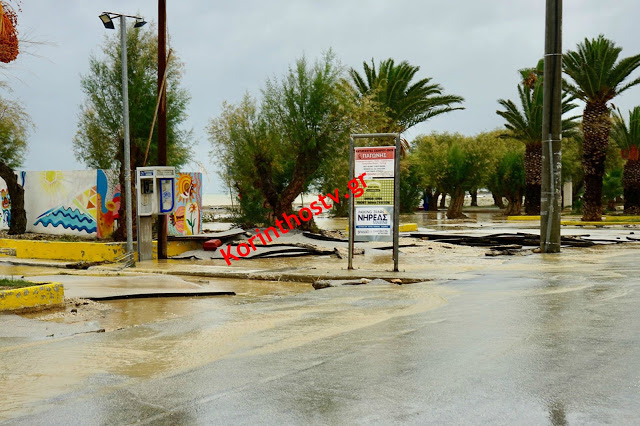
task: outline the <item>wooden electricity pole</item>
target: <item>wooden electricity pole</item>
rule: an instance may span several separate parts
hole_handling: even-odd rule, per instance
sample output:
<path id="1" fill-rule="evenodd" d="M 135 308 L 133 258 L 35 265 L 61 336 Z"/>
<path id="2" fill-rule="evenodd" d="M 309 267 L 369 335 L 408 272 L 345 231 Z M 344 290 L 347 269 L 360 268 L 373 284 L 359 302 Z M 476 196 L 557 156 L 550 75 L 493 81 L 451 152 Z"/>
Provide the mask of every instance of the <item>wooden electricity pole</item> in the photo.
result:
<path id="1" fill-rule="evenodd" d="M 560 216 L 562 208 L 561 193 L 562 182 L 561 177 L 561 125 L 562 43 L 562 0 L 546 0 L 546 7 L 545 49 L 543 91 L 544 95 L 542 133 L 543 142 L 542 147 L 542 181 L 541 204 L 541 252 L 546 253 L 560 253 Z"/>
<path id="2" fill-rule="evenodd" d="M 166 0 L 158 0 L 158 81 L 157 83 L 160 100 L 158 112 L 158 142 L 157 165 L 162 166 L 167 166 L 167 133 L 166 110 L 166 84 L 163 84 L 163 78 L 166 72 L 167 63 L 166 48 Z M 158 259 L 167 259 L 167 215 L 158 215 Z"/>

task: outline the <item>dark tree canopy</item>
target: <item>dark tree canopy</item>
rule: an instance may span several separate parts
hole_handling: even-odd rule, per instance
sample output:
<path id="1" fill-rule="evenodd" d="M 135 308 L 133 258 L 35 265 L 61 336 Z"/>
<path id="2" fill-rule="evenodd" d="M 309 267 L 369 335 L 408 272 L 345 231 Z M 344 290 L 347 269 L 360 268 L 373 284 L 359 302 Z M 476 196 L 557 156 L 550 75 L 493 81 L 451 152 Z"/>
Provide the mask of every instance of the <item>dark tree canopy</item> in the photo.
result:
<path id="1" fill-rule="evenodd" d="M 603 181 L 611 124 L 609 103 L 617 96 L 634 86 L 640 83 L 640 77 L 624 83 L 640 65 L 640 54 L 619 59 L 622 49 L 601 35 L 594 39 L 587 39 L 577 45 L 577 49 L 563 54 L 563 70 L 572 80 L 564 83 L 566 90 L 586 103 L 583 115 L 583 163 L 585 189 L 582 219 L 586 221 L 600 221 L 602 213 L 602 201 Z"/>
<path id="2" fill-rule="evenodd" d="M 33 124 L 30 117 L 20 103 L 8 99 L 0 98 L 0 160 L 10 167 L 15 168 L 23 164 L 27 150 L 27 142 L 29 134 L 33 127 Z"/>
<path id="3" fill-rule="evenodd" d="M 349 73 L 353 85 L 360 96 L 372 95 L 390 119 L 388 124 L 379 131 L 388 132 L 403 132 L 416 125 L 440 114 L 464 108 L 458 105 L 465 101 L 461 96 L 443 94 L 444 90 L 439 84 L 433 83 L 431 78 L 424 78 L 417 81 L 412 81 L 421 67 L 411 65 L 405 60 L 396 65 L 393 59 L 382 60 L 377 69 L 372 58 L 371 65 L 363 62 L 364 76 L 360 75 L 355 69 L 351 69 Z"/>
<path id="4" fill-rule="evenodd" d="M 79 115 L 78 130 L 73 142 L 74 154 L 78 160 L 93 168 L 117 168 L 122 155 L 121 148 L 123 139 L 121 54 L 119 32 L 112 32 L 103 43 L 101 57 L 90 56 L 89 72 L 81 78 L 81 85 L 86 98 Z M 130 134 L 132 158 L 132 166 L 142 166 L 157 100 L 157 33 L 153 26 L 134 29 L 132 23 L 127 30 L 127 47 L 128 83 L 130 114 Z M 180 166 L 186 164 L 190 159 L 189 139 L 191 132 L 181 127 L 187 117 L 187 105 L 190 99 L 188 92 L 180 87 L 183 65 L 173 52 L 167 66 L 167 157 L 170 165 Z M 157 156 L 157 127 L 152 137 L 147 164 L 154 164 Z"/>

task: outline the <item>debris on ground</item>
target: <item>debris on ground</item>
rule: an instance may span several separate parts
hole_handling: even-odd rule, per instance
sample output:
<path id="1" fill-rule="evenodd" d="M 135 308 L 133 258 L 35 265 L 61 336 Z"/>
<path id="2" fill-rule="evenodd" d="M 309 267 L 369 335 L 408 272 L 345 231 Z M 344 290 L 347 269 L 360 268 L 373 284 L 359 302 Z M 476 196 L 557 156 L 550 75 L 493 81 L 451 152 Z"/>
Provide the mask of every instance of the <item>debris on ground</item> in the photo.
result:
<path id="1" fill-rule="evenodd" d="M 108 263 L 104 261 L 97 261 L 93 262 L 85 261 L 78 261 L 80 262 L 70 263 L 69 263 L 64 266 L 68 269 L 72 269 L 83 270 L 89 269 L 91 267 L 106 264 L 104 263 Z"/>
<path id="2" fill-rule="evenodd" d="M 437 242 L 445 242 L 450 244 L 480 247 L 485 247 L 511 245 L 534 247 L 540 247 L 540 235 L 521 233 L 504 233 L 481 236 L 437 233 L 413 232 L 409 236 L 416 238 Z M 618 244 L 627 241 L 620 239 L 608 239 L 590 238 L 589 234 L 579 236 L 561 236 L 561 245 L 567 247 L 589 247 L 602 244 Z M 632 237 L 626 237 L 628 241 L 636 240 Z"/>
<path id="3" fill-rule="evenodd" d="M 335 247 L 334 250 L 334 254 L 340 259 L 346 259 L 348 256 L 348 248 Z M 359 255 L 364 255 L 365 253 L 365 249 L 361 248 L 354 248 L 353 253 L 354 256 Z"/>
<path id="4" fill-rule="evenodd" d="M 65 308 L 53 311 L 49 310 L 40 315 L 33 317 L 39 320 L 64 320 L 64 322 L 72 322 L 89 320 L 95 318 L 96 314 L 102 314 L 112 310 L 112 307 L 106 304 L 95 302 L 88 299 L 76 298 L 65 298 Z"/>
<path id="5" fill-rule="evenodd" d="M 363 278 L 362 279 L 346 280 L 317 280 L 312 283 L 312 286 L 317 290 L 332 287 L 350 286 L 363 285 L 370 284 L 368 285 L 383 284 L 388 285 L 391 283 L 383 279 L 378 279 L 370 280 Z"/>
<path id="6" fill-rule="evenodd" d="M 423 281 L 412 280 L 394 279 L 388 280 L 377 278 L 372 280 L 364 278 L 359 279 L 347 280 L 317 280 L 312 283 L 312 286 L 317 290 L 332 287 L 367 285 L 383 285 L 388 286 L 392 284 L 397 285 L 409 284 Z"/>

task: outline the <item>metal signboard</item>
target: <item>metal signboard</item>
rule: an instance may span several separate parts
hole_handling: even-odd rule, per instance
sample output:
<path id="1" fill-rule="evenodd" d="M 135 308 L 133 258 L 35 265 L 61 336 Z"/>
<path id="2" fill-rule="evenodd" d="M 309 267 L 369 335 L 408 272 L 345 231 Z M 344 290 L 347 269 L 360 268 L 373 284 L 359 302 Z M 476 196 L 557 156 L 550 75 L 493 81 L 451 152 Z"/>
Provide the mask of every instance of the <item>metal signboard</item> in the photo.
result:
<path id="1" fill-rule="evenodd" d="M 377 237 L 377 241 L 389 240 L 390 241 L 393 235 L 392 231 L 393 221 L 393 206 L 379 206 L 375 207 L 355 207 L 355 236 L 356 240 L 361 240 L 361 237 Z"/>
<path id="2" fill-rule="evenodd" d="M 355 176 L 359 176 L 363 173 L 366 173 L 366 179 L 381 178 L 393 178 L 395 175 L 394 171 L 395 165 L 395 147 L 391 146 L 387 147 L 379 147 L 355 148 Z"/>
<path id="3" fill-rule="evenodd" d="M 356 177 L 364 174 L 364 193 L 354 201 L 356 208 L 354 213 L 355 241 L 381 241 L 390 242 L 393 238 L 392 228 L 393 224 L 393 215 L 395 180 L 395 154 L 396 148 L 392 145 L 382 147 L 364 147 L 354 148 L 354 169 Z M 365 210 L 360 206 L 369 206 Z"/>

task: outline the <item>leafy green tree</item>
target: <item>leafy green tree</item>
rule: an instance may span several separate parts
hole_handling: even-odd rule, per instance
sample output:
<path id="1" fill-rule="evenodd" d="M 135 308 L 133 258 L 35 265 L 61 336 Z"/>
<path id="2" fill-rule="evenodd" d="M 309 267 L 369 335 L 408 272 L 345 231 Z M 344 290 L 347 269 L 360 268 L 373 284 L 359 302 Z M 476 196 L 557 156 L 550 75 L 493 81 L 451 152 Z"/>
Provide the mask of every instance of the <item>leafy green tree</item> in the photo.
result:
<path id="1" fill-rule="evenodd" d="M 24 108 L 20 103 L 6 99 L 0 97 L 0 176 L 6 183 L 11 202 L 9 234 L 23 234 L 26 230 L 27 220 L 24 208 L 24 189 L 19 185 L 13 169 L 22 165 L 27 149 L 28 138 L 33 125 L 30 117 Z"/>
<path id="2" fill-rule="evenodd" d="M 359 96 L 372 95 L 381 110 L 389 117 L 389 121 L 377 130 L 381 132 L 402 132 L 435 116 L 455 110 L 465 109 L 461 106 L 455 106 L 465 101 L 461 96 L 443 94 L 444 89 L 439 85 L 431 82 L 432 78 L 425 78 L 412 82 L 421 67 L 410 65 L 407 61 L 403 61 L 396 65 L 393 59 L 384 60 L 380 62 L 377 71 L 372 58 L 371 65 L 363 62 L 364 78 L 354 68 L 349 71 L 352 83 Z"/>
<path id="3" fill-rule="evenodd" d="M 512 100 L 499 99 L 498 102 L 504 109 L 495 112 L 506 120 L 505 126 L 510 132 L 504 136 L 523 142 L 525 146 L 524 163 L 527 186 L 525 196 L 525 212 L 529 215 L 540 215 L 540 203 L 542 175 L 542 142 L 543 138 L 542 131 L 543 107 L 543 82 L 542 78 L 544 65 L 540 60 L 536 68 L 519 70 L 523 81 L 517 86 L 521 108 L 521 111 Z M 562 128 L 564 136 L 569 136 L 577 126 L 576 117 L 571 117 L 562 120 Z M 565 91 L 562 102 L 562 114 L 567 113 L 578 106 L 571 102 L 570 97 Z"/>
<path id="4" fill-rule="evenodd" d="M 611 137 L 617 144 L 621 151 L 622 158 L 626 160 L 623 168 L 622 181 L 624 197 L 624 214 L 635 215 L 640 214 L 640 161 L 639 157 L 640 139 L 640 105 L 629 112 L 629 122 L 628 126 L 619 110 L 614 111 Z"/>
<path id="5" fill-rule="evenodd" d="M 522 207 L 522 201 L 526 186 L 526 182 L 524 162 L 525 148 L 521 145 L 514 141 L 507 140 L 504 145 L 504 149 L 500 151 L 495 170 L 490 176 L 488 185 L 490 189 L 504 196 L 507 200 L 508 204 L 505 210 L 505 215 L 509 216 L 514 215 L 519 215 Z"/>
<path id="6" fill-rule="evenodd" d="M 584 135 L 583 154 L 584 181 L 585 189 L 582 221 L 600 221 L 602 213 L 602 189 L 611 123 L 609 104 L 614 98 L 640 82 L 639 78 L 623 84 L 635 69 L 640 68 L 640 54 L 618 60 L 622 49 L 601 35 L 593 40 L 586 39 L 577 46 L 577 50 L 567 52 L 563 57 L 563 70 L 574 82 L 565 82 L 565 89 L 574 96 L 586 103 L 583 115 L 583 131 Z"/>
<path id="7" fill-rule="evenodd" d="M 413 140 L 411 144 L 410 160 L 419 166 L 420 174 L 420 187 L 423 191 L 423 196 L 426 195 L 430 211 L 438 211 L 438 199 L 442 192 L 441 183 L 441 175 L 436 163 L 444 158 L 444 153 L 446 149 L 445 144 L 439 142 L 443 138 L 436 137 L 436 133 L 429 135 L 422 135 Z M 442 193 L 443 199 L 447 195 Z"/>
<path id="8" fill-rule="evenodd" d="M 29 115 L 20 103 L 8 99 L 0 98 L 0 160 L 8 166 L 14 168 L 19 167 L 23 164 L 28 147 L 28 137 L 30 132 L 33 128 L 33 123 Z"/>
<path id="9" fill-rule="evenodd" d="M 422 174 L 422 169 L 418 158 L 414 153 L 410 151 L 400 165 L 400 190 L 399 197 L 401 213 L 413 213 L 418 206 L 424 194 L 424 190 Z"/>
<path id="10" fill-rule="evenodd" d="M 416 151 L 422 154 L 421 162 L 424 176 L 435 183 L 435 187 L 440 188 L 451 196 L 451 201 L 447 211 L 447 218 L 454 219 L 464 217 L 462 209 L 466 192 L 483 185 L 487 180 L 496 163 L 496 158 L 494 154 L 493 138 L 486 134 L 482 134 L 475 137 L 466 137 L 460 134 L 440 133 L 433 133 L 428 136 L 424 136 L 415 140 Z"/>
<path id="11" fill-rule="evenodd" d="M 242 196 L 247 192 L 257 190 L 268 215 L 264 220 L 272 221 L 283 214 L 291 212 L 293 202 L 298 195 L 317 181 L 324 163 L 332 161 L 334 152 L 344 144 L 349 132 L 349 121 L 344 118 L 345 108 L 340 89 L 340 68 L 331 52 L 311 66 L 305 58 L 299 59 L 282 80 L 268 80 L 260 103 L 247 96 L 239 106 L 226 106 L 221 116 L 211 121 L 208 130 L 213 149 L 213 155 L 230 166 L 228 170 L 233 184 L 240 189 Z"/>
<path id="12" fill-rule="evenodd" d="M 93 168 L 109 169 L 119 166 L 123 159 L 122 81 L 120 40 L 119 33 L 106 37 L 102 47 L 102 57 L 91 56 L 89 60 L 89 72 L 81 78 L 81 86 L 86 98 L 79 113 L 78 129 L 73 142 L 74 154 L 78 160 Z M 157 32 L 153 26 L 137 28 L 130 24 L 127 33 L 127 48 L 128 86 L 130 110 L 130 132 L 132 169 L 143 164 L 157 100 Z M 191 132 L 181 127 L 187 118 L 187 107 L 190 97 L 187 91 L 180 86 L 184 66 L 172 51 L 167 67 L 167 156 L 169 164 L 180 167 L 190 161 L 189 139 Z M 151 140 L 147 164 L 154 164 L 157 157 L 157 128 L 155 128 Z"/>
<path id="13" fill-rule="evenodd" d="M 119 183 L 124 189 L 124 145 L 122 103 L 122 76 L 121 47 L 119 34 L 113 32 L 103 43 L 101 57 L 91 56 L 89 60 L 89 72 L 81 78 L 81 86 L 86 98 L 79 113 L 78 128 L 72 144 L 76 159 L 91 168 L 120 169 Z M 137 167 L 156 164 L 157 156 L 157 125 L 154 130 L 149 144 L 149 138 L 158 97 L 157 84 L 157 32 L 153 25 L 136 29 L 130 23 L 127 33 L 127 68 L 129 100 L 131 171 Z M 192 132 L 181 127 L 187 118 L 187 105 L 190 99 L 188 92 L 179 86 L 184 66 L 173 52 L 167 64 L 167 159 L 170 166 L 182 167 L 192 158 L 188 143 Z M 118 229 L 112 237 L 123 240 L 125 234 L 125 222 L 121 221 Z M 121 203 L 119 214 L 124 217 L 125 203 Z"/>
<path id="14" fill-rule="evenodd" d="M 623 195 L 624 190 L 623 185 L 623 172 L 622 168 L 618 168 L 606 172 L 603 178 L 603 199 L 607 205 L 607 209 L 611 211 L 615 211 L 615 203 L 616 199 Z"/>

